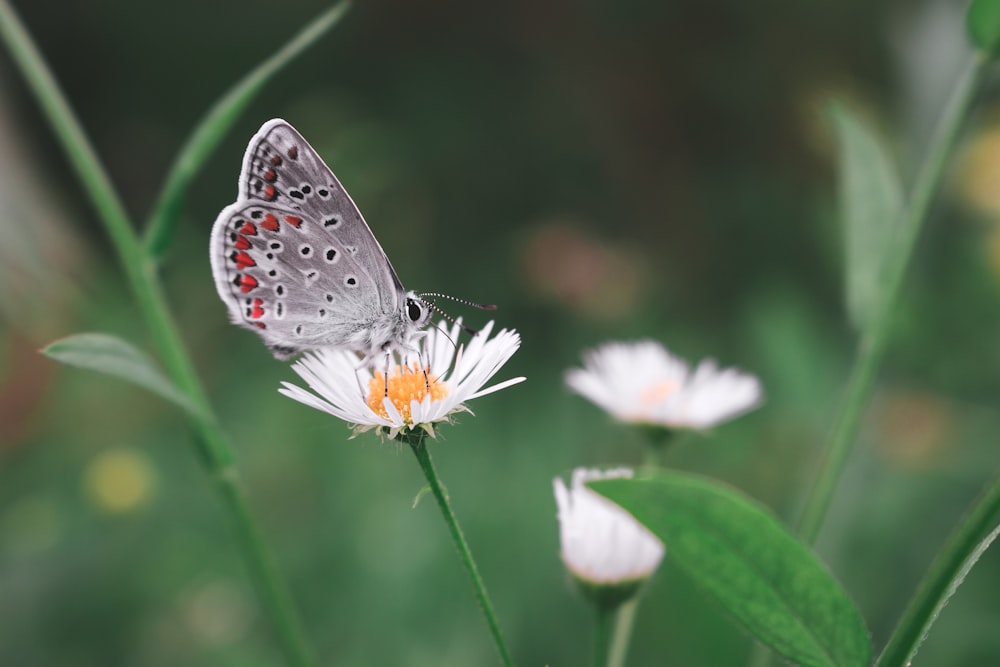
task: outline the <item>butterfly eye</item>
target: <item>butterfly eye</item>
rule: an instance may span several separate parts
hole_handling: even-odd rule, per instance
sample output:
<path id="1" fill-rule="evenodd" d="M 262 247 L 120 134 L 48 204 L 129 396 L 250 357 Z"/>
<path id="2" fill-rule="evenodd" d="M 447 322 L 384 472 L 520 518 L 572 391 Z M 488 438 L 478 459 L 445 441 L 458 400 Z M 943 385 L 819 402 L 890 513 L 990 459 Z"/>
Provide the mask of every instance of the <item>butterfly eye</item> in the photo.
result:
<path id="1" fill-rule="evenodd" d="M 423 310 L 418 302 L 413 299 L 407 299 L 407 316 L 414 322 L 418 322 L 423 316 Z"/>

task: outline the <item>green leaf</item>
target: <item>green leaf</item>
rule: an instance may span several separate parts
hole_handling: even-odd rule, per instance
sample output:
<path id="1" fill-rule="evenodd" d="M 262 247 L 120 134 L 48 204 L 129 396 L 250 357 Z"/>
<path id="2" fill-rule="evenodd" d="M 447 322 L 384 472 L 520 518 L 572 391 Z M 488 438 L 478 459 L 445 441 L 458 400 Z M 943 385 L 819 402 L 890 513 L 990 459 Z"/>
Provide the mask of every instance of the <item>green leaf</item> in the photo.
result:
<path id="1" fill-rule="evenodd" d="M 411 509 L 416 509 L 418 505 L 421 500 L 426 494 L 431 492 L 432 490 L 429 484 L 423 485 L 414 498 Z"/>
<path id="2" fill-rule="evenodd" d="M 973 0 L 969 8 L 967 16 L 967 27 L 973 43 L 979 50 L 990 56 L 995 56 L 1000 48 L 1000 0 Z"/>
<path id="3" fill-rule="evenodd" d="M 55 341 L 40 351 L 46 356 L 56 361 L 72 366 L 96 371 L 122 379 L 142 387 L 176 404 L 192 414 L 197 413 L 190 401 L 160 371 L 151 359 L 131 344 L 117 337 L 101 333 L 81 333 Z"/>
<path id="4" fill-rule="evenodd" d="M 856 114 L 841 104 L 831 103 L 827 109 L 835 129 L 839 153 L 838 168 L 838 181 L 840 214 L 844 225 L 846 245 L 846 298 L 849 317 L 856 328 L 861 329 L 870 323 L 884 296 L 883 267 L 902 207 L 902 195 L 896 168 L 873 130 L 865 125 Z"/>
<path id="5" fill-rule="evenodd" d="M 714 597 L 758 639 L 793 662 L 808 667 L 861 667 L 869 664 L 871 648 L 868 632 L 857 609 L 824 565 L 767 510 L 740 493 L 706 478 L 676 472 L 656 471 L 635 478 L 596 481 L 587 485 L 625 508 L 664 542 L 669 559 Z"/>
<path id="6" fill-rule="evenodd" d="M 919 635 L 909 648 L 909 652 L 903 664 L 911 664 L 920 646 L 929 634 L 931 627 L 938 618 L 950 599 L 965 580 L 972 568 L 1000 534 L 1000 525 L 998 525 L 976 545 L 973 550 L 963 562 L 946 587 L 925 619 L 924 624 L 920 629 Z"/>
<path id="7" fill-rule="evenodd" d="M 172 240 L 185 194 L 190 183 L 243 111 L 274 75 L 287 65 L 338 23 L 351 4 L 347 0 L 341 2 L 320 14 L 279 50 L 249 73 L 221 97 L 202 119 L 185 144 L 172 166 L 148 223 L 145 243 L 154 257 L 162 256 Z"/>
<path id="8" fill-rule="evenodd" d="M 876 663 L 876 667 L 893 667 L 910 664 L 929 632 L 931 627 L 978 560 L 1000 534 L 1000 525 L 995 525 L 995 518 L 1000 509 L 1000 475 L 992 481 L 964 515 L 935 558 L 928 571 L 922 579 Z"/>

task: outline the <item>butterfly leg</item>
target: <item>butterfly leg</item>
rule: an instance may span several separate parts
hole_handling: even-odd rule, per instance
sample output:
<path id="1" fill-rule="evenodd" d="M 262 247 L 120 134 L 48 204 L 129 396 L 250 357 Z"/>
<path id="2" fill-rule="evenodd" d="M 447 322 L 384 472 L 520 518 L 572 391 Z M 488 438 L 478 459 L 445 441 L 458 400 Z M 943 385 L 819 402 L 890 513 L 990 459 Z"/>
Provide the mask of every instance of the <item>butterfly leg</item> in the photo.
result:
<path id="1" fill-rule="evenodd" d="M 391 352 L 388 350 L 386 350 L 385 358 L 384 375 L 384 385 L 385 397 L 388 397 L 388 379 L 391 356 Z"/>
<path id="2" fill-rule="evenodd" d="M 418 361 L 420 365 L 424 378 L 425 382 L 425 389 L 426 393 L 430 394 L 429 371 L 429 364 L 425 362 L 421 353 L 418 353 Z"/>
<path id="3" fill-rule="evenodd" d="M 425 382 L 425 391 L 430 393 L 429 372 L 429 364 L 424 361 L 423 350 L 416 346 L 408 346 L 400 349 L 400 353 L 403 358 L 403 362 L 409 369 L 413 369 L 410 364 L 411 354 L 416 354 L 416 361 L 419 365 L 420 370 L 423 374 Z"/>
<path id="4" fill-rule="evenodd" d="M 359 392 L 363 399 L 365 398 L 365 390 L 362 381 L 361 369 L 367 366 L 366 360 L 363 360 L 361 364 L 356 367 L 354 371 L 355 378 L 358 384 Z"/>

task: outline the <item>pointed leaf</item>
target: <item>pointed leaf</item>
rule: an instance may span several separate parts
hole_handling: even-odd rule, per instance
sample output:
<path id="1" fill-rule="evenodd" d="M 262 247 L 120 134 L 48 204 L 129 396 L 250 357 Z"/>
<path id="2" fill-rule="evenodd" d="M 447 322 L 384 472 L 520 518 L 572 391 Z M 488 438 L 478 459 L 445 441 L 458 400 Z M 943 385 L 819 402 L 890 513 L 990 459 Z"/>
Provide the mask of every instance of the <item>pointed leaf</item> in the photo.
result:
<path id="1" fill-rule="evenodd" d="M 858 610 L 823 564 L 764 508 L 735 490 L 706 478 L 680 473 L 655 470 L 633 479 L 602 480 L 588 485 L 628 510 L 665 543 L 668 558 L 713 596 L 757 638 L 793 662 L 808 667 L 862 667 L 869 664 L 871 649 L 868 633 Z"/>
<path id="2" fill-rule="evenodd" d="M 827 109 L 835 129 L 839 151 L 838 180 L 840 214 L 844 227 L 846 246 L 846 298 L 849 317 L 856 328 L 862 329 L 870 322 L 883 297 L 882 268 L 903 204 L 898 174 L 894 165 L 874 131 L 865 125 L 856 114 L 841 104 L 833 103 Z"/>
<path id="3" fill-rule="evenodd" d="M 936 621 L 951 598 L 962 584 L 974 566 L 993 543 L 1000 534 L 1000 524 L 981 540 L 967 557 L 949 582 L 924 620 L 924 625 L 919 628 L 919 634 L 911 646 L 903 664 L 911 664 L 918 650 L 929 634 L 931 627 Z"/>
<path id="4" fill-rule="evenodd" d="M 153 212 L 150 217 L 146 234 L 146 244 L 154 256 L 161 256 L 171 241 L 186 191 L 190 183 L 243 111 L 274 75 L 287 65 L 338 23 L 349 7 L 349 0 L 343 0 L 315 18 L 284 46 L 250 72 L 219 99 L 201 120 L 178 155 L 168 175 Z"/>
<path id="5" fill-rule="evenodd" d="M 876 663 L 876 667 L 892 667 L 910 664 L 934 623 L 975 564 L 1000 534 L 1000 524 L 995 524 L 995 518 L 1000 508 L 1000 477 L 996 477 L 964 515 L 935 558 L 928 571 L 922 579 L 895 629 Z"/>
<path id="6" fill-rule="evenodd" d="M 96 371 L 125 380 L 153 392 L 192 413 L 197 412 L 188 399 L 160 371 L 149 357 L 129 343 L 117 337 L 101 333 L 81 333 L 55 341 L 41 351 L 47 357 L 68 365 Z"/>

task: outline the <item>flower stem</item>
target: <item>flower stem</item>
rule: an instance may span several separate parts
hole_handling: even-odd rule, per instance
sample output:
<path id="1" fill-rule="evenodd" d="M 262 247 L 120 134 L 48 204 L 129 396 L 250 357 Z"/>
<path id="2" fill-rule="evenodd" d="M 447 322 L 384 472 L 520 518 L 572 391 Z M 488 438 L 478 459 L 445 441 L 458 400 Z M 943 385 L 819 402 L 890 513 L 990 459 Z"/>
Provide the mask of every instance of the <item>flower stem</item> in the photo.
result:
<path id="1" fill-rule="evenodd" d="M 430 455 L 425 443 L 426 436 L 423 432 L 411 433 L 409 443 L 426 478 L 429 486 L 436 500 L 459 554 L 461 560 L 471 579 L 476 598 L 485 616 L 504 667 L 512 667 L 513 663 L 503 638 L 496 616 L 485 587 L 462 531 L 433 465 Z"/>
<path id="2" fill-rule="evenodd" d="M 967 116 L 987 63 L 985 58 L 977 53 L 966 66 L 957 81 L 937 126 L 903 212 L 894 245 L 886 258 L 884 295 L 878 310 L 861 335 L 843 401 L 834 425 L 821 469 L 806 502 L 799 527 L 801 538 L 808 543 L 815 542 L 830 504 L 832 496 L 855 441 L 864 408 L 872 392 L 879 365 L 883 358 L 894 311 L 913 251 L 944 173 L 944 169 L 954 149 L 963 122 Z"/>
<path id="3" fill-rule="evenodd" d="M 599 604 L 596 607 L 594 635 L 593 662 L 594 667 L 610 667 L 609 640 L 611 632 L 611 627 L 616 616 L 615 609 L 618 607 Z"/>
<path id="4" fill-rule="evenodd" d="M 640 596 L 636 596 L 619 606 L 616 616 L 607 663 L 607 667 L 624 667 L 634 625 L 634 621 Z"/>
<path id="5" fill-rule="evenodd" d="M 262 604 L 269 613 L 290 665 L 308 667 L 313 663 L 289 596 L 250 512 L 230 447 L 217 421 L 180 338 L 163 296 L 153 262 L 144 250 L 108 177 L 59 87 L 22 23 L 6 0 L 0 0 L 0 34 L 41 106 L 109 235 L 151 336 L 169 376 L 196 408 L 192 419 L 202 460 L 216 483 L 240 540 L 243 552 L 259 592 Z"/>
<path id="6" fill-rule="evenodd" d="M 640 425 L 638 429 L 646 443 L 644 450 L 643 461 L 644 466 L 652 468 L 662 467 L 666 457 L 666 453 L 679 439 L 676 431 L 665 427 L 646 425 Z"/>

